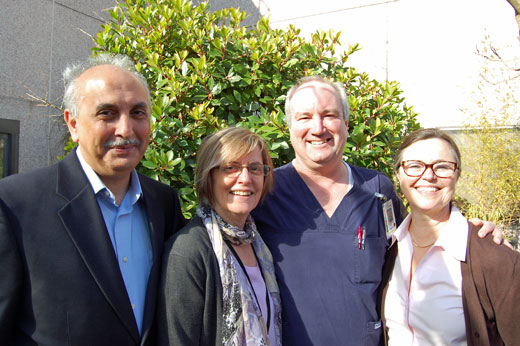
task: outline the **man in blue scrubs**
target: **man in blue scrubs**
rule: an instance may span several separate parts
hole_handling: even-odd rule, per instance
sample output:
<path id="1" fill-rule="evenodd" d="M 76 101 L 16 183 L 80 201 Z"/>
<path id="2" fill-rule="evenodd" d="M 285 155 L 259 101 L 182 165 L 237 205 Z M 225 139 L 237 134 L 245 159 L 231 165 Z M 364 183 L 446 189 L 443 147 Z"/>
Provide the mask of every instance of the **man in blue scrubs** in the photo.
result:
<path id="1" fill-rule="evenodd" d="M 286 117 L 296 158 L 290 163 L 275 170 L 275 190 L 253 214 L 259 231 L 273 254 L 283 302 L 283 345 L 379 345 L 381 333 L 381 325 L 376 310 L 376 297 L 387 245 L 382 206 L 385 199 L 391 199 L 395 211 L 402 210 L 391 180 L 379 172 L 346 164 L 343 160 L 343 149 L 347 140 L 349 110 L 346 96 L 342 87 L 319 77 L 309 77 L 299 81 L 289 92 L 286 102 Z M 402 220 L 401 212 L 395 214 L 397 223 Z"/>
<path id="2" fill-rule="evenodd" d="M 343 151 L 348 135 L 349 106 L 344 88 L 319 76 L 301 78 L 289 92 L 286 99 L 285 114 L 295 155 L 292 162 L 275 170 L 275 186 L 273 191 L 253 213 L 259 231 L 272 253 L 283 304 L 283 345 L 324 345 L 380 345 L 382 332 L 381 323 L 376 310 L 376 300 L 387 243 L 384 219 L 384 213 L 394 212 L 395 225 L 403 220 L 403 207 L 389 178 L 376 171 L 350 165 L 343 161 Z"/>

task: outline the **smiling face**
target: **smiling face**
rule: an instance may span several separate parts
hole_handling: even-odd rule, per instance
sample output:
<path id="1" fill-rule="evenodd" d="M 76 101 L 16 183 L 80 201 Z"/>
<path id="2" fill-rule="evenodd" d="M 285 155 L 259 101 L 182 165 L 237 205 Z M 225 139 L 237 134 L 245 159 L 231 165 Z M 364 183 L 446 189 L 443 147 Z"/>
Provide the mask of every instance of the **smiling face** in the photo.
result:
<path id="1" fill-rule="evenodd" d="M 261 198 L 264 181 L 264 175 L 253 175 L 245 168 L 236 176 L 230 176 L 216 168 L 212 170 L 211 175 L 214 201 L 212 206 L 223 219 L 233 225 L 238 227 L 243 228 L 248 215 L 257 205 Z M 243 165 L 248 165 L 254 163 L 263 164 L 261 152 L 258 148 L 247 155 L 235 161 Z"/>
<path id="2" fill-rule="evenodd" d="M 431 168 L 427 168 L 423 174 L 419 177 L 411 177 L 406 175 L 402 167 L 400 167 L 397 172 L 400 185 L 402 191 L 409 203 L 413 213 L 421 213 L 443 221 L 450 217 L 449 204 L 454 196 L 455 186 L 460 172 L 457 170 L 453 176 L 449 178 L 440 178 L 435 175 Z M 405 148 L 402 152 L 402 161 L 413 160 L 419 160 L 429 164 L 440 161 L 449 161 L 456 162 L 456 156 L 448 143 L 444 140 L 437 138 L 432 138 L 418 141 Z"/>
<path id="3" fill-rule="evenodd" d="M 290 136 L 292 145 L 295 151 L 297 164 L 310 169 L 326 166 L 338 165 L 342 159 L 343 151 L 348 135 L 348 119 L 344 120 L 341 102 L 333 87 L 322 82 L 316 81 L 311 81 L 300 86 L 291 99 L 291 108 Z"/>
<path id="4" fill-rule="evenodd" d="M 112 179 L 127 178 L 142 158 L 149 142 L 150 126 L 150 114 L 147 94 L 145 88 L 137 78 L 129 72 L 121 68 L 108 65 L 101 65 L 89 69 L 79 76 L 76 82 L 78 86 L 78 114 L 74 119 L 68 110 L 65 111 L 65 119 L 74 142 L 79 143 L 79 149 L 85 160 L 94 170 L 106 184 Z"/>

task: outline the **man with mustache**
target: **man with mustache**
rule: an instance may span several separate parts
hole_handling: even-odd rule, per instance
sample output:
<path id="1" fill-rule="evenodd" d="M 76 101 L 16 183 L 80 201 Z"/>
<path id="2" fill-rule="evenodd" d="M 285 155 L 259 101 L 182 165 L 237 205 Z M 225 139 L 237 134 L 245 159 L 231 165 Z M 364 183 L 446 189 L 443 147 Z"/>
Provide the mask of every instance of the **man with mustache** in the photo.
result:
<path id="1" fill-rule="evenodd" d="M 85 63 L 67 68 L 65 72 L 64 118 L 73 140 L 79 145 L 58 164 L 31 172 L 5 178 L 0 181 L 0 265 L 2 272 L 0 283 L 0 345 L 97 345 L 154 345 L 153 320 L 163 245 L 164 240 L 179 229 L 184 223 L 177 195 L 174 189 L 136 173 L 135 168 L 142 158 L 149 143 L 151 110 L 149 90 L 146 81 L 127 57 L 102 55 Z"/>

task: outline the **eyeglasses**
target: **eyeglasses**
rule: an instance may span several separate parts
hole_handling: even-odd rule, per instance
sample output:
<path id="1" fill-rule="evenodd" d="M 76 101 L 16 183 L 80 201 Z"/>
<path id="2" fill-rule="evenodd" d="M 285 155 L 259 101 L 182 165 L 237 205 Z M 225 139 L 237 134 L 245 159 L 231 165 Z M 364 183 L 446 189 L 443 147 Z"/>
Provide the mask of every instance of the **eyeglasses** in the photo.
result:
<path id="1" fill-rule="evenodd" d="M 457 163 L 448 161 L 439 161 L 431 164 L 427 164 L 421 161 L 415 160 L 409 160 L 405 161 L 401 161 L 401 165 L 405 174 L 411 177 L 419 177 L 423 175 L 427 168 L 431 168 L 433 172 L 437 177 L 442 178 L 448 178 L 452 177 L 457 169 Z"/>
<path id="2" fill-rule="evenodd" d="M 267 176 L 270 170 L 270 166 L 257 163 L 252 163 L 248 165 L 242 165 L 237 162 L 229 162 L 216 167 L 222 172 L 229 176 L 238 176 L 243 170 L 245 167 L 249 173 L 258 176 Z"/>

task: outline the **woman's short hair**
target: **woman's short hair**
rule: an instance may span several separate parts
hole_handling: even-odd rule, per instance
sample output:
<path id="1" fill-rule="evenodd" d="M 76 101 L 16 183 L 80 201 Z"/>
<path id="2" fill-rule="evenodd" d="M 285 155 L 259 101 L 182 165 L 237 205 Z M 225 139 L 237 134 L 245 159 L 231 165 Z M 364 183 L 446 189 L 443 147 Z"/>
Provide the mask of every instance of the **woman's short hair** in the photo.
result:
<path id="1" fill-rule="evenodd" d="M 269 166 L 269 170 L 268 175 L 264 177 L 264 182 L 260 203 L 273 186 L 273 165 L 266 144 L 263 139 L 259 136 L 246 129 L 238 127 L 231 127 L 219 131 L 205 138 L 198 149 L 196 163 L 196 187 L 199 203 L 203 202 L 213 205 L 215 201 L 211 176 L 211 171 L 220 165 L 220 164 L 238 160 L 254 151 L 256 148 L 260 149 L 262 159 L 264 164 Z"/>
<path id="2" fill-rule="evenodd" d="M 454 140 L 444 131 L 434 128 L 418 129 L 405 137 L 396 152 L 394 160 L 394 170 L 396 173 L 401 165 L 402 159 L 404 149 L 417 142 L 422 140 L 433 139 L 437 138 L 438 139 L 443 140 L 448 143 L 455 157 L 455 159 L 460 175 L 461 157 L 460 152 L 458 147 Z"/>

